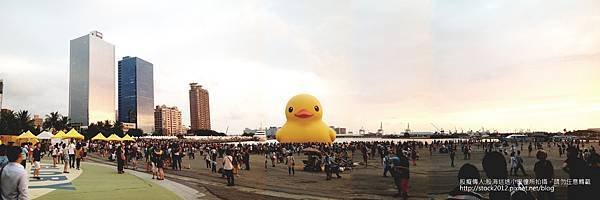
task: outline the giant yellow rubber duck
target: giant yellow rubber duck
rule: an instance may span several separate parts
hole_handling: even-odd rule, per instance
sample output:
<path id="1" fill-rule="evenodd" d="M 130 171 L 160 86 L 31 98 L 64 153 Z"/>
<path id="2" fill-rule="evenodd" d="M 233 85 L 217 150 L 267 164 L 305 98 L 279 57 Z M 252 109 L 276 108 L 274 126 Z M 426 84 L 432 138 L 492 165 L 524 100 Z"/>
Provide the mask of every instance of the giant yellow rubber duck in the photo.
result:
<path id="1" fill-rule="evenodd" d="M 285 113 L 287 121 L 276 133 L 276 139 L 282 143 L 305 143 L 309 142 L 326 143 L 332 143 L 336 137 L 335 131 L 329 127 L 322 121 L 323 109 L 316 97 L 308 94 L 300 94 L 293 97 L 289 100 L 285 109 Z"/>

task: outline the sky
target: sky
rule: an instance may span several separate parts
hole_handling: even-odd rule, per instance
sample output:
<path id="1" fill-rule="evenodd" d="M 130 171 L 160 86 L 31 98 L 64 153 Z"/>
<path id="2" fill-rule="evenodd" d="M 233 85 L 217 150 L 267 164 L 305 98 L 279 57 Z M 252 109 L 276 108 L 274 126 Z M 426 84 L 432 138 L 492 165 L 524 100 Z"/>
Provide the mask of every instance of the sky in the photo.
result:
<path id="1" fill-rule="evenodd" d="M 3 107 L 15 110 L 25 109 L 42 116 L 53 111 L 68 114 L 69 41 L 95 30 L 102 32 L 106 41 L 116 46 L 116 62 L 125 56 L 137 56 L 154 64 L 155 105 L 178 106 L 183 111 L 184 124 L 189 125 L 189 82 L 197 82 L 209 90 L 212 129 L 223 132 L 240 133 L 243 129 L 283 125 L 285 104 L 294 94 L 307 93 L 315 95 L 323 105 L 325 122 L 330 125 L 346 127 L 355 132 L 362 128 L 375 132 L 381 122 L 386 133 L 404 131 L 408 124 L 413 131 L 435 131 L 436 127 L 461 131 L 486 129 L 499 131 L 532 130 L 557 131 L 600 127 L 600 1 L 540 0 L 514 1 L 491 0 L 423 1 L 390 0 L 378 1 L 255 1 L 146 1 L 142 0 L 102 1 L 36 1 L 0 1 L 0 77 L 5 81 Z"/>

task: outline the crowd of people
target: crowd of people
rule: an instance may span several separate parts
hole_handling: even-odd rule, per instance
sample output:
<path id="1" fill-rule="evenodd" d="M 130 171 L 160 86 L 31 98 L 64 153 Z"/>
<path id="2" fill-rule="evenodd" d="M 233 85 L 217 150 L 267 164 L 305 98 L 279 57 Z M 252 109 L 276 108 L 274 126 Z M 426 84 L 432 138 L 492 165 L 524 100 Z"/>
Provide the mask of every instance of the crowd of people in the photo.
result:
<path id="1" fill-rule="evenodd" d="M 166 170 L 180 171 L 184 168 L 190 168 L 191 162 L 184 164 L 184 157 L 195 161 L 197 152 L 203 158 L 210 173 L 217 174 L 227 180 L 227 186 L 235 186 L 235 177 L 241 175 L 242 171 L 251 169 L 251 158 L 260 158 L 252 155 L 264 155 L 264 170 L 283 164 L 287 169 L 288 175 L 292 176 L 296 174 L 297 161 L 295 155 L 306 154 L 308 159 L 302 161 L 302 168 L 307 171 L 324 171 L 324 180 L 330 180 L 334 177 L 342 178 L 341 172 L 355 168 L 379 168 L 373 166 L 381 166 L 383 177 L 391 176 L 399 198 L 407 199 L 409 190 L 410 166 L 416 166 L 420 156 L 419 152 L 427 148 L 431 154 L 448 154 L 450 158 L 450 167 L 454 167 L 457 152 L 462 152 L 463 158 L 467 163 L 460 167 L 457 177 L 461 179 L 480 179 L 479 169 L 470 162 L 472 152 L 476 150 L 485 152 L 481 163 L 487 179 L 503 179 L 520 176 L 528 176 L 528 170 L 533 173 L 533 178 L 549 180 L 546 185 L 552 186 L 555 175 L 553 163 L 547 159 L 549 152 L 556 152 L 560 157 L 567 155 L 562 168 L 572 179 L 590 178 L 597 181 L 600 170 L 598 154 L 592 144 L 581 141 L 543 142 L 492 142 L 467 140 L 422 142 L 416 141 L 395 142 L 389 141 L 377 141 L 367 142 L 359 141 L 328 144 L 312 143 L 293 144 L 271 143 L 209 143 L 190 140 L 170 139 L 141 139 L 134 142 L 104 142 L 90 141 L 89 143 L 72 141 L 53 144 L 23 144 L 19 146 L 1 146 L 0 151 L 0 164 L 6 172 L 1 172 L 2 184 L 2 195 L 9 199 L 16 196 L 27 197 L 27 190 L 21 182 L 28 182 L 28 175 L 24 170 L 29 162 L 34 170 L 32 178 L 39 179 L 41 158 L 45 155 L 51 156 L 53 167 L 63 163 L 63 173 L 69 173 L 69 169 L 80 169 L 80 163 L 90 152 L 109 160 L 117 162 L 117 173 L 124 173 L 124 168 L 136 169 L 138 163 L 145 163 L 145 170 L 153 175 L 153 179 L 164 180 Z M 507 191 L 491 191 L 488 199 L 530 199 L 549 200 L 556 199 L 554 192 Z M 588 185 L 568 186 L 568 199 L 584 199 L 588 195 L 598 191 L 598 184 Z M 484 199 L 482 195 L 474 191 L 463 191 L 457 187 L 449 193 L 448 199 Z M 528 156 L 534 151 L 537 161 L 532 169 L 526 169 L 520 152 L 528 150 Z M 362 162 L 353 159 L 359 153 L 362 157 Z M 369 160 L 378 160 L 381 164 L 372 164 Z"/>

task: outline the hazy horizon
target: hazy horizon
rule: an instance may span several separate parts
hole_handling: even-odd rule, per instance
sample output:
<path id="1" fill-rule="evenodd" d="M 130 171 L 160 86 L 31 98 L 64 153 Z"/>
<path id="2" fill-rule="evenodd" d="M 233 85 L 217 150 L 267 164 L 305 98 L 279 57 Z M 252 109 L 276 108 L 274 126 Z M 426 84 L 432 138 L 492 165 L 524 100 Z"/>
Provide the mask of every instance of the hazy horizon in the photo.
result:
<path id="1" fill-rule="evenodd" d="M 413 131 L 436 131 L 431 122 L 445 130 L 478 130 L 482 127 L 502 132 L 522 129 L 549 131 L 600 128 L 600 1 L 527 1 L 507 2 L 498 0 L 484 1 L 382 1 L 375 3 L 368 1 L 300 1 L 296 2 L 266 1 L 225 2 L 221 1 L 185 1 L 151 2 L 137 0 L 113 2 L 99 1 L 0 2 L 0 79 L 4 79 L 3 108 L 24 109 L 41 116 L 56 111 L 66 115 L 68 111 L 69 41 L 95 30 L 103 32 L 104 40 L 116 46 L 115 62 L 126 56 L 139 57 L 154 64 L 155 105 L 177 106 L 182 111 L 183 123 L 189 125 L 188 83 L 197 82 L 210 92 L 211 122 L 213 130 L 224 132 L 229 126 L 229 133 L 241 133 L 242 129 L 284 125 L 284 104 L 296 93 L 314 94 L 323 104 L 325 122 L 329 125 L 345 127 L 356 133 L 362 127 L 372 132 L 378 130 L 381 121 L 386 132 L 403 132 L 409 122 Z"/>

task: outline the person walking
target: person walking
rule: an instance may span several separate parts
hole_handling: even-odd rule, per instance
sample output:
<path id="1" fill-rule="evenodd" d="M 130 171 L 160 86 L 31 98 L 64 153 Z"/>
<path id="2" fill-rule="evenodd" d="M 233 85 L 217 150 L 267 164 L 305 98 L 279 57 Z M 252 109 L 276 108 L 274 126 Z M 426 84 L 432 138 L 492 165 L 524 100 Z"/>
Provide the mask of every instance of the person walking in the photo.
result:
<path id="1" fill-rule="evenodd" d="M 41 159 L 41 155 L 42 151 L 39 143 L 37 144 L 36 144 L 34 149 L 33 150 L 32 155 L 33 167 L 34 171 L 33 174 L 33 178 L 38 180 L 42 179 L 39 176 L 41 168 L 40 163 Z"/>
<path id="2" fill-rule="evenodd" d="M 288 175 L 295 175 L 295 170 L 294 168 L 295 164 L 295 160 L 293 156 L 293 153 L 289 153 L 287 157 L 286 156 L 286 161 L 288 168 Z"/>
<path id="3" fill-rule="evenodd" d="M 6 155 L 9 162 L 8 164 L 0 169 L 0 183 L 1 195 L 2 199 L 9 200 L 26 200 L 30 199 L 28 191 L 28 183 L 27 172 L 24 167 L 20 164 L 24 158 L 22 154 L 22 148 L 15 146 L 6 147 Z"/>
<path id="4" fill-rule="evenodd" d="M 332 167 L 332 162 L 333 162 L 329 153 L 325 153 L 324 162 L 324 167 L 326 174 L 326 180 L 330 180 L 332 176 L 331 165 Z"/>
<path id="5" fill-rule="evenodd" d="M 527 174 L 524 169 L 524 164 L 523 166 L 524 161 L 520 155 L 520 150 L 517 150 L 517 156 L 516 154 L 517 164 L 517 169 L 520 169 L 525 177 L 526 175 L 527 177 Z M 515 170 L 515 174 L 516 176 L 516 171 L 518 170 Z"/>
<path id="6" fill-rule="evenodd" d="M 223 158 L 223 169 L 225 176 L 226 174 L 227 182 L 227 186 L 234 186 L 234 179 L 233 172 L 232 172 L 234 167 L 233 166 L 233 156 L 232 158 L 231 153 L 228 149 L 228 151 L 226 151 L 225 155 Z"/>
<path id="7" fill-rule="evenodd" d="M 517 167 L 518 161 L 516 157 L 515 152 L 511 152 L 510 157 L 509 163 L 511 164 L 510 173 L 508 174 L 513 175 L 515 175 L 516 177 L 517 173 Z"/>

